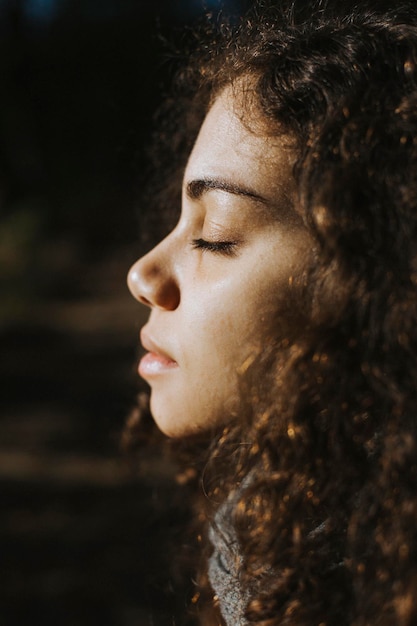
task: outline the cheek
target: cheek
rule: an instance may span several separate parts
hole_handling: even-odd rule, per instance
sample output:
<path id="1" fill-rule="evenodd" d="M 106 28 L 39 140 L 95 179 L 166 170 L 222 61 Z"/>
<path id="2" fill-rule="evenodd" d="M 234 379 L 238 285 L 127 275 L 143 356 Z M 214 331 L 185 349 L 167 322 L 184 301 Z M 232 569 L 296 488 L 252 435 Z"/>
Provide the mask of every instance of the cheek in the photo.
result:
<path id="1" fill-rule="evenodd" d="M 296 319 L 299 315 L 299 294 L 302 278 L 295 258 L 294 249 L 285 252 L 280 242 L 279 250 L 271 248 L 266 256 L 264 246 L 244 264 L 238 264 L 239 259 L 231 260 L 227 267 L 228 275 L 223 278 L 206 276 L 205 280 L 194 284 L 194 288 L 184 293 L 181 305 L 183 309 L 182 324 L 189 343 L 187 353 L 195 359 L 194 364 L 205 368 L 206 372 L 221 367 L 233 372 L 239 369 L 245 359 L 263 348 L 266 342 L 273 338 L 280 340 L 290 332 L 291 326 L 298 326 Z"/>
<path id="2" fill-rule="evenodd" d="M 210 298 L 197 297 L 192 307 L 188 309 L 187 319 L 183 320 L 188 348 L 182 350 L 183 356 L 184 374 L 190 377 L 195 392 L 202 396 L 209 392 L 212 397 L 219 395 L 224 402 L 224 395 L 230 394 L 237 385 L 237 372 L 251 349 L 252 339 L 252 332 L 254 324 L 252 307 L 243 301 L 238 299 L 240 294 L 233 292 L 233 297 L 227 297 L 217 289 L 213 289 L 210 294 Z"/>
<path id="3" fill-rule="evenodd" d="M 223 331 L 223 335 L 234 328 L 241 308 L 247 301 L 244 291 L 244 285 L 242 279 L 244 272 L 237 276 L 230 275 L 222 279 L 201 281 L 197 288 L 191 289 L 183 294 L 182 304 L 184 321 L 191 331 L 203 335 L 213 336 Z"/>

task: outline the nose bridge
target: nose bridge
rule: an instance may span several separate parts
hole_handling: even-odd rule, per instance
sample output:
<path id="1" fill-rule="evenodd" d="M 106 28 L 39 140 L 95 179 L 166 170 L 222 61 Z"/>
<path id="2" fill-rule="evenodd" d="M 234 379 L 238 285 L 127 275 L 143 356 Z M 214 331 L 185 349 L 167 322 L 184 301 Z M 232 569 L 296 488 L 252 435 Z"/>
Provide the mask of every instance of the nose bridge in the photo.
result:
<path id="1" fill-rule="evenodd" d="M 173 310 L 178 306 L 180 299 L 180 294 L 179 287 L 175 271 L 173 253 L 170 244 L 170 235 L 149 252 L 134 263 L 128 274 L 128 286 L 133 296 L 138 300 L 147 306 L 163 308 L 169 310 Z"/>

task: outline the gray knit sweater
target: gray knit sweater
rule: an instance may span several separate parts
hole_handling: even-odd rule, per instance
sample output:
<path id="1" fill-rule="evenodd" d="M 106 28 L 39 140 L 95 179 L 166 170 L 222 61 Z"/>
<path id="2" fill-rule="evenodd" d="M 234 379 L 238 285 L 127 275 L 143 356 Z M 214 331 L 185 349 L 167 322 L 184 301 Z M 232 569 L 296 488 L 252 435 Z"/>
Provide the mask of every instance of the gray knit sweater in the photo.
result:
<path id="1" fill-rule="evenodd" d="M 248 626 L 248 622 L 244 616 L 246 608 L 252 595 L 259 590 L 259 581 L 253 581 L 252 585 L 243 586 L 240 577 L 242 558 L 240 548 L 235 531 L 232 525 L 232 513 L 240 492 L 238 491 L 232 493 L 223 505 L 218 510 L 209 531 L 209 538 L 214 550 L 209 560 L 208 572 L 210 583 L 218 599 L 220 610 L 227 626 Z M 325 521 L 310 532 L 311 537 L 318 533 L 323 533 L 326 527 Z M 344 566 L 343 562 L 335 562 L 330 569 L 337 569 Z"/>
<path id="2" fill-rule="evenodd" d="M 218 510 L 209 531 L 209 538 L 213 548 L 213 552 L 210 558 L 208 572 L 210 583 L 218 599 L 221 613 L 228 626 L 245 626 L 249 623 L 244 617 L 244 612 L 250 598 L 250 590 L 242 586 L 239 574 L 242 559 L 236 534 L 231 524 L 231 514 L 236 496 L 232 496 Z"/>

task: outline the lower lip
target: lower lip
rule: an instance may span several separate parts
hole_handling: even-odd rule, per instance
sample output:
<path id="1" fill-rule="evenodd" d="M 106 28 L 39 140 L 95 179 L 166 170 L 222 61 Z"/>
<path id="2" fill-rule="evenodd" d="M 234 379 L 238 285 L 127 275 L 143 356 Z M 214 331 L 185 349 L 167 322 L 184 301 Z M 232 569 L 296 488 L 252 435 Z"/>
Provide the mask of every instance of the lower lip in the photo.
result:
<path id="1" fill-rule="evenodd" d="M 177 368 L 178 364 L 174 361 L 168 358 L 158 354 L 149 352 L 140 360 L 138 371 L 139 371 L 139 375 L 146 379 L 146 378 L 158 375 L 165 373 L 170 370 Z"/>

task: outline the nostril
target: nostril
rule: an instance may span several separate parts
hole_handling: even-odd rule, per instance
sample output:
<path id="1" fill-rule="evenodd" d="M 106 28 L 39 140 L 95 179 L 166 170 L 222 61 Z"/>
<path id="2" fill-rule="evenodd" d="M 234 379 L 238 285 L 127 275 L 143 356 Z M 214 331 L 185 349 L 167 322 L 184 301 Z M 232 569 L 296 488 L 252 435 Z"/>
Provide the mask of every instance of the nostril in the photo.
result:
<path id="1" fill-rule="evenodd" d="M 138 295 L 137 298 L 138 301 L 145 305 L 149 307 L 152 306 L 151 302 L 147 298 L 142 295 Z"/>

